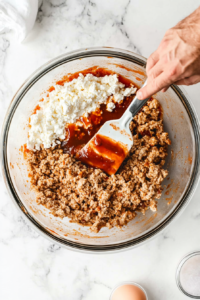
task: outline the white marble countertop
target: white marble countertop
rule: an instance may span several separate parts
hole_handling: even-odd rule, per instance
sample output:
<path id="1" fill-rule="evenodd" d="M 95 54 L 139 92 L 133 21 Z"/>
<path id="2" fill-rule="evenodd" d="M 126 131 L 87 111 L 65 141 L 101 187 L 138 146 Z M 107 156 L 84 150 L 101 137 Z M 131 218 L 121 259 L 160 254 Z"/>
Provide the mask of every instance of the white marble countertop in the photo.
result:
<path id="1" fill-rule="evenodd" d="M 131 280 L 138 282 L 145 287 L 149 295 L 149 300 L 165 300 L 174 299 L 179 300 L 187 298 L 178 289 L 175 282 L 175 271 L 178 263 L 182 256 L 189 252 L 200 248 L 200 237 L 198 230 L 200 223 L 199 186 L 190 204 L 180 217 L 176 220 L 162 233 L 144 245 L 132 250 L 118 254 L 100 255 L 86 255 L 65 250 L 50 242 L 36 233 L 19 214 L 10 199 L 1 176 L 0 183 L 0 299 L 5 300 L 33 300 L 37 299 L 50 300 L 97 300 L 108 299 L 112 288 L 120 281 Z M 34 29 L 23 43 L 19 44 L 13 32 L 8 32 L 0 35 L 0 119 L 1 123 L 12 96 L 27 77 L 37 68 L 48 60 L 68 51 L 84 47 L 99 46 L 112 46 L 132 50 L 147 57 L 155 50 L 166 30 L 195 9 L 199 4 L 199 0 L 172 0 L 166 1 L 152 0 L 43 0 Z M 186 88 L 200 116 L 200 84 Z"/>

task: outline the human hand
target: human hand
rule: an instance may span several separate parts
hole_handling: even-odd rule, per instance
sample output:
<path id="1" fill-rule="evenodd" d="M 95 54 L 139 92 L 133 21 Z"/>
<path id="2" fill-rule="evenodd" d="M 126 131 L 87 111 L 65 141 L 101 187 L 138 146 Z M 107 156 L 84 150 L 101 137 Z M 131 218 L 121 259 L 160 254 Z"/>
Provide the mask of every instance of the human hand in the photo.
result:
<path id="1" fill-rule="evenodd" d="M 148 80 L 146 86 L 137 92 L 138 99 L 142 100 L 151 96 L 155 93 L 161 90 L 166 91 L 171 84 L 184 85 L 191 85 L 200 82 L 200 7 L 190 15 L 175 26 L 167 31 L 157 50 L 148 58 L 146 69 Z"/>

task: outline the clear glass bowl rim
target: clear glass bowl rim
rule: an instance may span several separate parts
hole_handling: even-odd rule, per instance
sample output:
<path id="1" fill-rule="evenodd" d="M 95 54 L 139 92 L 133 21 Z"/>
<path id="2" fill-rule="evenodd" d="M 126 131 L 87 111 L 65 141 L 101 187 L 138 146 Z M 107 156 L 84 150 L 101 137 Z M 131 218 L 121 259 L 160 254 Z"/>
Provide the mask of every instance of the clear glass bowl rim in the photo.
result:
<path id="1" fill-rule="evenodd" d="M 70 250 L 87 253 L 91 253 L 95 254 L 102 253 L 110 253 L 123 251 L 137 246 L 145 242 L 163 230 L 171 221 L 175 219 L 189 202 L 197 186 L 200 173 L 200 151 L 199 147 L 200 143 L 200 129 L 198 117 L 192 104 L 185 95 L 186 93 L 183 89 L 175 85 L 170 86 L 178 95 L 188 113 L 193 129 L 195 140 L 196 154 L 193 172 L 189 185 L 183 197 L 177 206 L 166 219 L 155 228 L 154 228 L 144 235 L 134 240 L 112 245 L 95 246 L 74 242 L 55 236 L 39 224 L 29 213 L 26 209 L 15 190 L 9 172 L 7 160 L 7 139 L 11 121 L 17 107 L 23 96 L 32 85 L 40 78 L 54 68 L 64 63 L 74 60 L 86 57 L 99 56 L 113 56 L 135 62 L 144 67 L 146 66 L 146 58 L 131 51 L 117 48 L 105 47 L 93 47 L 89 48 L 84 48 L 66 53 L 55 58 L 46 63 L 36 70 L 20 87 L 12 99 L 5 116 L 2 128 L 0 150 L 1 165 L 3 177 L 9 193 L 13 202 L 21 213 L 37 232 L 47 238 Z"/>

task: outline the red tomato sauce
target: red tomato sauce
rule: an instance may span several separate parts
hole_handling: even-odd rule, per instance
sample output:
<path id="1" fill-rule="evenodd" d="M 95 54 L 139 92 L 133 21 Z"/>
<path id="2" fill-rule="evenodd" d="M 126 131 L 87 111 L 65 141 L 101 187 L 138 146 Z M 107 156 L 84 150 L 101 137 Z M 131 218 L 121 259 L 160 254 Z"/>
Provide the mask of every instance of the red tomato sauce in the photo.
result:
<path id="1" fill-rule="evenodd" d="M 100 136 L 95 138 L 96 142 L 101 139 L 102 146 L 95 145 L 97 151 L 97 147 L 102 153 L 101 157 L 91 148 L 86 151 L 79 152 L 92 138 L 96 134 L 100 128 L 106 121 L 111 120 L 119 119 L 123 114 L 126 110 L 134 97 L 126 97 L 122 103 L 115 103 L 115 107 L 112 112 L 106 111 L 106 104 L 102 104 L 99 109 L 92 113 L 87 117 L 82 117 L 75 123 L 67 124 L 66 129 L 66 136 L 65 140 L 61 143 L 64 153 L 68 153 L 74 155 L 84 163 L 94 167 L 100 168 L 104 170 L 109 174 L 114 174 L 116 171 L 116 165 L 113 161 L 123 161 L 126 156 L 126 149 L 114 141 L 112 140 L 108 140 L 108 138 Z M 65 82 L 69 82 L 78 77 L 81 72 L 85 76 L 89 73 L 97 77 L 104 77 L 102 76 L 116 74 L 110 70 L 102 68 L 95 67 L 91 68 L 65 76 L 60 80 L 55 83 L 59 85 L 64 85 Z M 135 86 L 135 84 L 130 80 L 124 77 L 117 73 L 120 82 L 122 82 L 126 87 Z"/>

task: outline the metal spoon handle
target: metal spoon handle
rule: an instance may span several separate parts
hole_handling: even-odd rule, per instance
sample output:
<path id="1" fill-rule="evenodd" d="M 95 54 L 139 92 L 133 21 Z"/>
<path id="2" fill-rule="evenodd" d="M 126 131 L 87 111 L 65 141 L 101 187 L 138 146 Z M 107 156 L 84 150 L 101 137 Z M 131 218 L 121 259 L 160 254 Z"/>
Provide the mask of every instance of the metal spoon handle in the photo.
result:
<path id="1" fill-rule="evenodd" d="M 135 97 L 128 108 L 128 110 L 132 113 L 132 117 L 134 117 L 146 103 L 150 97 L 146 98 L 148 99 L 140 100 L 138 99 L 136 95 Z M 146 86 L 147 82 L 147 80 L 146 80 L 142 87 Z"/>

